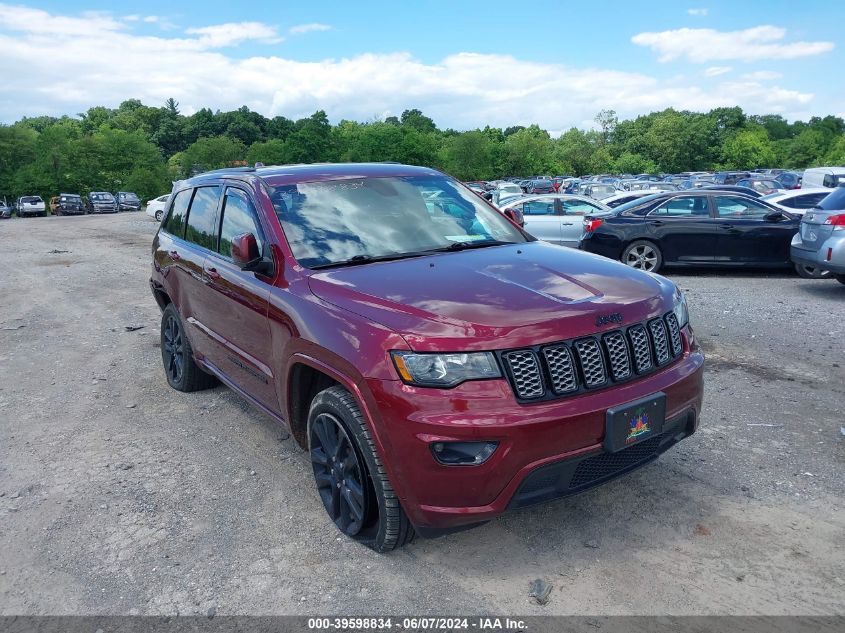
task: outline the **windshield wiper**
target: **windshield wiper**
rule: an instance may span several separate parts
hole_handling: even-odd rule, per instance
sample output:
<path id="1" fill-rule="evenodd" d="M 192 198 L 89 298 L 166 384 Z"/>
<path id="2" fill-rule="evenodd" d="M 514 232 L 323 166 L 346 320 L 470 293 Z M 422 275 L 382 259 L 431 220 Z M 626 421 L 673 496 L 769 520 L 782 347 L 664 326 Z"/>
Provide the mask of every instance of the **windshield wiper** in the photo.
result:
<path id="1" fill-rule="evenodd" d="M 448 252 L 457 251 L 494 246 L 513 244 L 515 243 L 495 240 L 487 240 L 485 241 L 462 241 L 454 242 L 446 246 L 430 249 L 424 252 Z"/>
<path id="2" fill-rule="evenodd" d="M 416 252 L 409 252 L 407 253 L 398 253 L 375 256 L 364 254 L 356 255 L 346 260 L 342 260 L 337 262 L 331 262 L 309 266 L 312 270 L 321 269 L 346 267 L 371 263 L 378 262 L 396 260 L 421 256 L 426 253 Z"/>

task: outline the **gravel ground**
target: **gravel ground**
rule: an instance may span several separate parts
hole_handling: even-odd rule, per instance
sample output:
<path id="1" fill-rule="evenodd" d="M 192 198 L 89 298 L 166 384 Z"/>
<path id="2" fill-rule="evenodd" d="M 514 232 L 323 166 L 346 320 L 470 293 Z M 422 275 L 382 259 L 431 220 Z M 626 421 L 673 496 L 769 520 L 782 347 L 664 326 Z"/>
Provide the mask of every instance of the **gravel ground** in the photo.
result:
<path id="1" fill-rule="evenodd" d="M 726 272 L 669 273 L 688 293 L 694 326 L 708 354 L 705 407 L 700 432 L 637 473 L 576 497 L 511 514 L 477 529 L 435 540 L 421 540 L 391 555 L 378 555 L 337 534 L 317 499 L 307 458 L 283 430 L 223 387 L 199 394 L 175 393 L 164 380 L 159 353 L 159 313 L 148 289 L 149 244 L 156 225 L 141 214 L 13 220 L 0 223 L 0 335 L 0 614 L 404 614 L 439 613 L 597 614 L 845 614 L 845 480 L 843 470 L 845 439 L 845 286 L 833 281 L 806 281 L 789 274 Z M 553 586 L 547 606 L 539 606 L 528 596 L 530 583 L 539 577 Z"/>

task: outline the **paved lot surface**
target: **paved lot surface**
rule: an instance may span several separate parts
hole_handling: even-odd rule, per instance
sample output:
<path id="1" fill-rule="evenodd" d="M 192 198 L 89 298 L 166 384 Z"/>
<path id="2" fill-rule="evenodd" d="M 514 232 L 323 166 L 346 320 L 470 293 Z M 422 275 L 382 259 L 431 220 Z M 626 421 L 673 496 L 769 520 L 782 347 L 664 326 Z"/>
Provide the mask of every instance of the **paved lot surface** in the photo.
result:
<path id="1" fill-rule="evenodd" d="M 639 472 L 575 498 L 512 514 L 478 529 L 436 540 L 419 541 L 392 555 L 378 555 L 336 534 L 313 489 L 309 462 L 284 431 L 224 388 L 187 396 L 167 388 L 159 362 L 159 313 L 148 290 L 149 243 L 156 227 L 142 213 L 100 217 L 64 217 L 0 222 L 0 457 L 0 614 L 231 614 L 511 613 L 530 614 L 845 614 L 845 502 L 845 286 L 833 281 L 807 281 L 788 274 L 695 272 L 669 275 L 688 291 L 694 325 L 708 353 L 705 412 L 700 432 Z M 539 607 L 528 597 L 529 583 L 538 577 L 554 585 L 548 605 Z"/>

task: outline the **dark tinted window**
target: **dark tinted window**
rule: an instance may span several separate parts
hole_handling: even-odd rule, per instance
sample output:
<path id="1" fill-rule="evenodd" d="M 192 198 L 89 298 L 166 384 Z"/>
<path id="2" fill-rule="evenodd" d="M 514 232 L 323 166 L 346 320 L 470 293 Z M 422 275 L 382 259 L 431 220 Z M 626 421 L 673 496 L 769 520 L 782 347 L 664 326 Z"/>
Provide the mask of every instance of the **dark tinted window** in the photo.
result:
<path id="1" fill-rule="evenodd" d="M 257 225 L 255 213 L 252 204 L 244 193 L 236 189 L 228 189 L 224 201 L 223 216 L 221 226 L 220 245 L 219 252 L 226 257 L 231 257 L 231 247 L 232 241 L 236 236 L 247 233 L 253 234 L 256 238 L 260 252 L 263 252 L 263 244 L 260 232 Z"/>
<path id="2" fill-rule="evenodd" d="M 196 189 L 188 214 L 188 218 L 185 239 L 210 250 L 216 250 L 217 226 L 217 210 L 220 194 L 220 187 L 200 187 Z"/>
<path id="3" fill-rule="evenodd" d="M 796 196 L 782 201 L 781 204 L 790 208 L 799 209 L 809 209 L 814 207 L 829 194 L 825 193 L 815 193 Z"/>
<path id="4" fill-rule="evenodd" d="M 833 192 L 826 196 L 818 205 L 821 209 L 829 211 L 840 210 L 845 210 L 845 186 L 841 186 L 836 188 Z"/>
<path id="5" fill-rule="evenodd" d="M 193 189 L 187 189 L 177 193 L 173 201 L 170 213 L 164 225 L 164 230 L 174 236 L 183 237 L 184 233 L 184 222 Z"/>

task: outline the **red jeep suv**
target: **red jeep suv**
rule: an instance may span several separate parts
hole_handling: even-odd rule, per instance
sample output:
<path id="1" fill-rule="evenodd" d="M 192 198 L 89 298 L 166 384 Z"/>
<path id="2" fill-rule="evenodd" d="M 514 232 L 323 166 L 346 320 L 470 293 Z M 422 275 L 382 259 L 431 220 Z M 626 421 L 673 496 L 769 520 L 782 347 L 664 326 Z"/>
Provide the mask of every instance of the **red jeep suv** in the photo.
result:
<path id="1" fill-rule="evenodd" d="M 479 524 L 509 510 L 577 493 L 645 464 L 697 429 L 702 401 L 704 359 L 691 330 L 684 296 L 671 281 L 601 257 L 537 241 L 459 182 L 433 169 L 395 164 L 325 164 L 231 169 L 207 173 L 176 184 L 153 244 L 152 292 L 162 311 L 162 357 L 167 381 L 176 390 L 193 391 L 223 382 L 287 428 L 310 457 L 318 493 L 332 521 L 347 535 L 381 552 L 408 543 L 415 535 L 432 536 Z"/>

